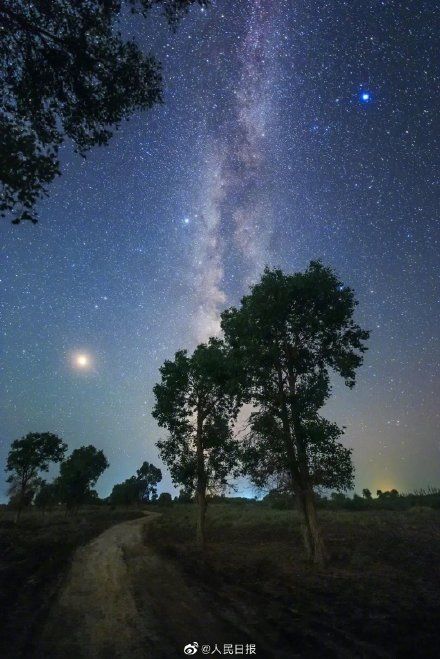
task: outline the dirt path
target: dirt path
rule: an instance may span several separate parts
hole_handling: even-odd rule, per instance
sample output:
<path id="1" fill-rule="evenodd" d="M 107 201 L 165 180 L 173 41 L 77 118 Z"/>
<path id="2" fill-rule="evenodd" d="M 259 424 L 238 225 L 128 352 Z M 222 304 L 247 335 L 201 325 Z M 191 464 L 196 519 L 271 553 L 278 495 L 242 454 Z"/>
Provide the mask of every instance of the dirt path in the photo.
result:
<path id="1" fill-rule="evenodd" d="M 67 581 L 53 607 L 43 633 L 40 646 L 40 657 L 74 658 L 87 657 L 94 658 L 129 657 L 135 659 L 149 656 L 145 643 L 150 636 L 149 623 L 145 616 L 140 616 L 133 594 L 127 559 L 128 555 L 141 557 L 145 552 L 143 545 L 144 527 L 156 517 L 156 513 L 149 513 L 145 517 L 122 523 L 110 528 L 93 541 L 76 552 Z"/>

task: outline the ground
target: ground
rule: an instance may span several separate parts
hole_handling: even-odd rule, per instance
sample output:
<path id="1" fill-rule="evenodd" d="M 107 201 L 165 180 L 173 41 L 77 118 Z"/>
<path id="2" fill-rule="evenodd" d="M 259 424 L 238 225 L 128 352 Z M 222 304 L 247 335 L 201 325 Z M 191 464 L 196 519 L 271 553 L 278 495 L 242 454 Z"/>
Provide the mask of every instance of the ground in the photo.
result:
<path id="1" fill-rule="evenodd" d="M 404 512 L 379 511 L 369 512 L 321 511 L 320 519 L 331 556 L 331 564 L 324 569 L 312 568 L 305 563 L 301 543 L 299 518 L 294 511 L 273 510 L 256 504 L 240 505 L 211 504 L 208 511 L 208 542 L 204 556 L 194 546 L 195 506 L 175 505 L 127 522 L 113 527 L 77 551 L 71 566 L 52 601 L 50 614 L 40 619 L 32 654 L 5 654 L 1 656 L 57 657 L 134 658 L 171 659 L 184 656 L 183 646 L 197 641 L 199 656 L 228 645 L 239 648 L 255 644 L 256 656 L 281 659 L 295 657 L 372 657 L 437 657 L 440 638 L 438 623 L 440 612 L 440 511 L 419 508 Z"/>

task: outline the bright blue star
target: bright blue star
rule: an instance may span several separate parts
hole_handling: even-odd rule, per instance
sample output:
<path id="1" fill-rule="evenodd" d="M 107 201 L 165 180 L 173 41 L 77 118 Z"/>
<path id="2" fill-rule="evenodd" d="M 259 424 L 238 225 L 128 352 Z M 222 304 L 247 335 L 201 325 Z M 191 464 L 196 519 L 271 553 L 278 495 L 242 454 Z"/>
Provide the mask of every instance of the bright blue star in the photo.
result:
<path id="1" fill-rule="evenodd" d="M 367 91 L 368 90 L 364 90 L 360 92 L 359 97 L 360 102 L 364 103 L 368 103 L 371 102 L 372 98 L 371 92 Z"/>

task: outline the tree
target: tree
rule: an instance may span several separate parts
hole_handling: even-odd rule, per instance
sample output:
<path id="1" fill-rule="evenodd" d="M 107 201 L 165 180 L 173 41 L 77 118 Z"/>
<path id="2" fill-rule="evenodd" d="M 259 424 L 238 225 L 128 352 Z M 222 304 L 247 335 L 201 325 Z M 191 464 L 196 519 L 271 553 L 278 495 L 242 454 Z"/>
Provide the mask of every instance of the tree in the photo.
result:
<path id="1" fill-rule="evenodd" d="M 77 152 L 82 155 L 93 146 L 106 144 L 116 128 L 135 111 L 149 108 L 162 100 L 162 78 L 160 64 L 151 54 L 144 54 L 133 41 L 125 41 L 117 27 L 121 13 L 126 6 L 144 16 L 155 6 L 161 6 L 169 22 L 174 26 L 180 16 L 194 1 L 204 6 L 204 0 L 41 0 L 0 0 L 0 79 L 1 83 L 0 136 L 1 163 L 0 168 L 0 214 L 15 213 L 14 224 L 26 219 L 36 223 L 34 207 L 38 199 L 46 193 L 47 187 L 60 172 L 58 153 L 60 146 L 66 138 L 72 140 Z"/>
<path id="2" fill-rule="evenodd" d="M 170 507 L 173 503 L 171 494 L 167 492 L 162 492 L 159 496 L 158 500 L 158 504 L 161 506 L 166 507 Z"/>
<path id="3" fill-rule="evenodd" d="M 372 495 L 371 491 L 367 488 L 364 488 L 362 491 L 362 495 L 365 499 L 370 500 L 372 499 Z"/>
<path id="4" fill-rule="evenodd" d="M 114 486 L 110 498 L 111 504 L 128 505 L 141 502 L 154 502 L 157 498 L 157 485 L 162 479 L 162 475 L 161 470 L 148 462 L 144 462 L 136 474 L 123 482 Z"/>
<path id="5" fill-rule="evenodd" d="M 182 485 L 186 493 L 196 492 L 198 505 L 197 540 L 202 548 L 205 541 L 206 492 L 225 486 L 229 475 L 237 463 L 238 447 L 232 433 L 232 426 L 239 409 L 239 398 L 233 385 L 232 366 L 226 354 L 223 343 L 217 339 L 211 339 L 208 344 L 200 344 L 190 357 L 185 350 L 177 352 L 173 361 L 166 361 L 160 370 L 161 382 L 154 387 L 155 403 L 153 414 L 159 425 L 169 431 L 168 437 L 157 442 L 161 457 L 170 470 L 173 482 Z"/>
<path id="6" fill-rule="evenodd" d="M 138 479 L 134 475 L 131 478 L 127 479 L 122 483 L 114 485 L 114 486 L 110 495 L 110 502 L 115 505 L 131 505 L 139 502 L 139 497 L 140 491 Z"/>
<path id="7" fill-rule="evenodd" d="M 30 433 L 20 439 L 14 440 L 7 458 L 6 472 L 10 474 L 7 479 L 14 491 L 15 500 L 17 507 L 17 519 L 19 519 L 23 506 L 31 502 L 38 482 L 38 476 L 40 472 L 48 472 L 50 462 L 58 463 L 63 459 L 68 446 L 55 434 L 47 432 L 43 433 Z"/>
<path id="8" fill-rule="evenodd" d="M 8 505 L 17 511 L 17 515 L 16 519 L 18 520 L 20 516 L 22 508 L 25 508 L 31 505 L 34 499 L 36 493 L 39 489 L 41 480 L 38 476 L 29 480 L 24 491 L 21 490 L 21 482 L 15 477 L 9 481 L 7 492 L 9 499 Z"/>
<path id="9" fill-rule="evenodd" d="M 193 499 L 193 489 L 191 485 L 190 487 L 186 487 L 180 490 L 179 493 L 174 499 L 175 502 L 185 504 L 192 503 Z"/>
<path id="10" fill-rule="evenodd" d="M 46 508 L 49 508 L 56 505 L 58 502 L 58 493 L 56 483 L 48 483 L 41 479 L 38 490 L 35 496 L 34 501 L 35 506 L 39 508 L 44 512 Z"/>
<path id="11" fill-rule="evenodd" d="M 251 288 L 251 294 L 242 298 L 240 309 L 232 308 L 222 313 L 222 326 L 226 342 L 242 369 L 242 379 L 250 400 L 257 409 L 250 415 L 250 431 L 244 445 L 244 469 L 258 485 L 277 477 L 288 475 L 303 517 L 304 537 L 307 554 L 312 562 L 321 563 L 325 558 L 325 549 L 317 521 L 314 488 L 321 486 L 343 490 L 351 486 L 353 471 L 349 452 L 338 440 L 343 432 L 338 426 L 322 418 L 318 412 L 330 395 L 330 371 L 341 375 L 348 387 L 354 386 L 356 369 L 361 365 L 368 333 L 354 323 L 353 314 L 357 303 L 352 290 L 341 283 L 332 270 L 315 261 L 302 273 L 286 275 L 280 270 L 265 270 L 260 282 Z"/>
<path id="12" fill-rule="evenodd" d="M 94 446 L 90 445 L 84 448 L 84 446 L 74 450 L 68 458 L 61 464 L 60 473 L 56 483 L 61 501 L 66 504 L 67 508 L 73 508 L 96 498 L 96 493 L 94 494 L 92 488 L 96 483 L 101 474 L 110 466 L 102 450 L 98 450 Z"/>
<path id="13" fill-rule="evenodd" d="M 157 485 L 162 479 L 162 475 L 161 470 L 148 462 L 144 462 L 139 470 L 137 470 L 138 497 L 141 501 L 152 502 L 157 499 Z"/>

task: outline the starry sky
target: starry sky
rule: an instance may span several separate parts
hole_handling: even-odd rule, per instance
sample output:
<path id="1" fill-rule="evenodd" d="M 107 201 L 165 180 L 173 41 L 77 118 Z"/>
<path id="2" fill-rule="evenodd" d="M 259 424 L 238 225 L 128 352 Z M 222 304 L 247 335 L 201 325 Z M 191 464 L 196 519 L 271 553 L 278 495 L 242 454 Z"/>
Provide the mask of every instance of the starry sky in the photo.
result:
<path id="1" fill-rule="evenodd" d="M 353 391 L 337 382 L 324 414 L 346 427 L 345 444 L 353 448 L 357 490 L 440 486 L 439 393 L 439 130 L 439 14 L 434 0 L 300 0 L 244 0 L 239 3 L 217 0 L 207 11 L 195 6 L 173 34 L 159 18 L 124 17 L 123 31 L 147 52 L 151 50 L 163 63 L 165 103 L 124 123 L 107 147 L 94 149 L 84 161 L 66 144 L 62 150 L 62 176 L 51 186 L 50 197 L 39 203 L 39 225 L 1 223 L 1 296 L 0 457 L 3 464 L 12 440 L 31 431 L 58 432 L 72 448 L 91 443 L 105 451 L 111 465 L 97 484 L 101 495 L 107 495 L 114 483 L 131 476 L 144 460 L 158 462 L 155 442 L 160 435 L 152 416 L 153 390 L 161 363 L 183 347 L 190 349 L 218 331 L 220 310 L 239 301 L 267 264 L 289 272 L 304 269 L 312 258 L 334 267 L 344 283 L 354 287 L 359 301 L 357 320 L 371 331 L 370 348 Z M 239 483 L 240 493 L 253 494 L 247 483 Z M 164 469 L 163 491 L 172 487 Z"/>

